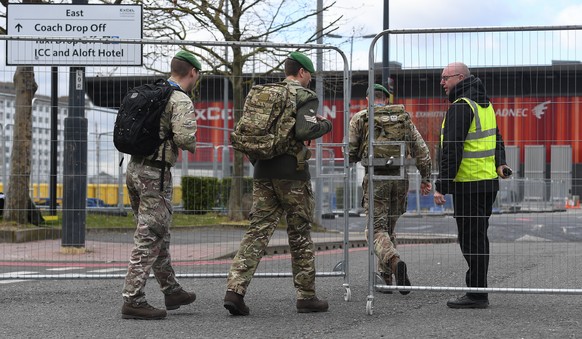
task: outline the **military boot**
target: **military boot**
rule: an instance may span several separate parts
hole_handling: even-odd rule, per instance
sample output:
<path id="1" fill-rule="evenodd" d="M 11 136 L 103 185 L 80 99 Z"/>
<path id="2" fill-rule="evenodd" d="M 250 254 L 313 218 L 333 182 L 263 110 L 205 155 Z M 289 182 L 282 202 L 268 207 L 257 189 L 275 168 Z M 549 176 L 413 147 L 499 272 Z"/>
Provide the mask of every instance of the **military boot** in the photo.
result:
<path id="1" fill-rule="evenodd" d="M 146 302 L 136 303 L 128 302 L 124 302 L 122 309 L 122 318 L 125 319 L 153 320 L 164 319 L 167 314 L 166 310 L 158 309 L 150 305 Z"/>
<path id="2" fill-rule="evenodd" d="M 382 273 L 381 272 L 381 276 L 384 281 L 386 285 L 390 286 L 393 285 L 392 272 L 390 271 Z M 392 290 L 382 290 L 378 289 L 377 291 L 384 294 L 391 294 L 393 293 Z"/>
<path id="3" fill-rule="evenodd" d="M 239 315 L 244 316 L 249 315 L 250 311 L 246 305 L 244 301 L 244 296 L 231 291 L 227 291 L 224 300 L 224 307 L 229 311 L 231 315 Z"/>
<path id="4" fill-rule="evenodd" d="M 167 310 L 173 310 L 177 309 L 181 306 L 186 305 L 193 303 L 196 299 L 195 293 L 191 293 L 187 292 L 182 289 L 178 290 L 180 291 L 175 292 L 164 297 L 165 301 L 165 305 Z"/>
<path id="5" fill-rule="evenodd" d="M 329 307 L 327 300 L 321 300 L 315 297 L 308 299 L 298 299 L 296 304 L 297 312 L 300 313 L 323 312 L 326 312 Z"/>
<path id="6" fill-rule="evenodd" d="M 391 269 L 395 276 L 396 280 L 396 285 L 401 286 L 411 286 L 411 283 L 408 277 L 407 272 L 407 267 L 405 263 L 397 257 L 394 257 L 390 264 Z M 410 293 L 410 291 L 402 291 L 402 290 L 398 292 L 403 295 L 406 295 Z"/>

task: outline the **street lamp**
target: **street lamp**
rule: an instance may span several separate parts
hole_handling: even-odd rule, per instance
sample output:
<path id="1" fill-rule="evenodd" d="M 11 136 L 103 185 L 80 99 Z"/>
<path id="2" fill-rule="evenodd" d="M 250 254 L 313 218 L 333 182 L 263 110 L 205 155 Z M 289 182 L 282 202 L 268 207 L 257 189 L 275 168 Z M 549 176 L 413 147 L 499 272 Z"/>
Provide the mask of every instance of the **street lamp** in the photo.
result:
<path id="1" fill-rule="evenodd" d="M 335 34 L 327 34 L 328 37 L 333 38 L 345 39 L 348 38 L 350 42 L 350 58 L 348 88 L 348 95 L 351 103 L 352 83 L 353 57 L 353 44 L 354 38 L 359 38 L 366 39 L 373 38 L 377 35 L 372 34 L 362 35 L 356 36 L 353 30 L 352 35 L 348 36 L 339 35 Z M 358 189 L 352 189 L 353 194 L 351 198 L 352 200 L 353 207 L 356 208 L 356 202 L 360 200 L 358 196 Z M 350 175 L 354 178 L 352 182 L 357 182 L 357 171 L 355 166 L 351 167 L 352 174 Z M 351 109 L 347 108 L 349 110 L 344 114 L 351 114 Z"/>
<path id="2" fill-rule="evenodd" d="M 348 87 L 349 85 L 350 101 L 351 99 L 352 80 L 353 60 L 353 44 L 354 38 L 359 38 L 357 39 L 364 38 L 366 39 L 373 38 L 377 35 L 373 34 L 361 35 L 357 36 L 356 37 L 355 32 L 353 32 L 352 35 L 348 36 L 333 34 L 328 34 L 325 36 L 332 38 L 347 39 L 345 38 L 349 39 L 350 43 L 350 56 L 349 77 L 349 82 Z"/>
<path id="3" fill-rule="evenodd" d="M 100 166 L 101 156 L 100 158 L 101 146 L 100 148 L 101 141 L 101 137 L 105 135 L 113 135 L 113 131 L 109 131 L 105 132 L 98 132 L 90 133 L 88 134 L 92 134 L 96 136 L 95 154 L 96 164 L 95 162 L 96 174 L 95 176 L 97 181 L 96 193 L 95 197 L 100 200 L 100 185 L 101 181 L 100 172 L 101 174 Z M 97 127 L 96 130 L 97 132 Z"/>

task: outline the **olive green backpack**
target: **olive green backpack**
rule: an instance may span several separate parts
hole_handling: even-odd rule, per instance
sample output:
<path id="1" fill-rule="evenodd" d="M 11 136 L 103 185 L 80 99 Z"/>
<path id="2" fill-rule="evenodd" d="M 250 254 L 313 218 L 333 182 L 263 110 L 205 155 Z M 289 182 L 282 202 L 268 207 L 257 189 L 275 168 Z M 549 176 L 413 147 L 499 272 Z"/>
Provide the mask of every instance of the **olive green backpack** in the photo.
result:
<path id="1" fill-rule="evenodd" d="M 242 115 L 231 134 L 231 143 L 234 149 L 245 154 L 251 159 L 261 160 L 268 159 L 281 155 L 287 152 L 294 142 L 294 132 L 296 109 L 296 89 L 284 82 L 277 83 L 254 85 L 247 96 L 244 105 Z"/>
<path id="2" fill-rule="evenodd" d="M 378 142 L 387 141 L 395 142 L 398 141 L 403 141 L 408 143 L 411 139 L 411 121 L 409 113 L 406 112 L 403 105 L 387 105 L 385 106 L 375 106 L 374 115 L 374 140 Z M 377 144 L 374 148 L 374 158 L 382 158 L 387 159 L 400 156 L 400 147 L 397 145 L 387 145 Z M 364 138 L 361 147 L 362 159 L 368 158 L 368 153 L 369 119 L 367 113 L 364 117 Z M 409 151 L 407 146 L 406 154 Z"/>

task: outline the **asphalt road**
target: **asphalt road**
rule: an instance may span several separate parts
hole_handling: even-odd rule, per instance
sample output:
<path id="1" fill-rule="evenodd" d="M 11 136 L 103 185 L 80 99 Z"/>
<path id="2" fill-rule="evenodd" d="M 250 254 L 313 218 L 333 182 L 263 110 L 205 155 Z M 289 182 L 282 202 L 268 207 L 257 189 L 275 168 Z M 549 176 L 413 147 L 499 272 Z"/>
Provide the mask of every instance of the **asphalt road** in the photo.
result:
<path id="1" fill-rule="evenodd" d="M 582 213 L 577 209 L 564 212 L 540 213 L 519 213 L 497 214 L 492 215 L 490 219 L 489 237 L 491 242 L 510 242 L 534 238 L 551 241 L 577 242 L 582 241 Z M 397 227 L 397 233 L 440 234 L 457 234 L 455 219 L 449 215 L 425 215 L 421 216 L 405 215 L 398 220 Z M 360 231 L 364 229 L 367 223 L 367 217 L 349 217 L 349 231 Z M 323 223 L 326 228 L 333 230 L 343 230 L 344 226 L 343 216 L 335 219 L 324 219 Z"/>
<path id="2" fill-rule="evenodd" d="M 63 274 L 72 269 L 89 273 L 102 272 L 124 272 L 126 263 L 106 263 L 69 268 L 62 264 L 1 266 L 0 293 L 0 338 L 157 338 L 161 337 L 196 338 L 433 338 L 580 338 L 582 331 L 582 244 L 581 240 L 582 214 L 576 211 L 555 213 L 529 213 L 494 215 L 491 219 L 490 235 L 492 256 L 489 277 L 490 287 L 531 289 L 529 293 L 490 293 L 491 308 L 484 310 L 453 310 L 446 307 L 446 300 L 458 293 L 439 290 L 438 287 L 463 287 L 466 265 L 456 243 L 401 245 L 399 251 L 408 264 L 413 285 L 422 288 L 406 296 L 395 293 L 390 295 L 374 293 L 372 315 L 366 311 L 370 294 L 367 247 L 350 249 L 348 282 L 341 277 L 317 277 L 317 294 L 330 301 L 330 311 L 322 314 L 299 314 L 295 312 L 295 293 L 290 277 L 254 278 L 246 298 L 252 314 L 248 317 L 233 317 L 222 307 L 225 285 L 225 278 L 181 278 L 183 286 L 197 293 L 198 299 L 194 304 L 169 313 L 168 318 L 162 321 L 140 321 L 122 320 L 120 315 L 122 279 L 66 279 L 50 280 L 36 279 L 16 280 L 4 279 L 13 271 L 26 271 L 32 274 Z M 405 217 L 399 220 L 398 232 L 426 234 L 437 233 L 456 234 L 454 219 L 449 216 Z M 172 243 L 238 241 L 244 230 L 203 228 L 191 230 L 174 230 Z M 132 242 L 132 232 L 120 233 L 88 233 L 88 240 Z M 288 255 L 266 257 L 259 268 L 282 267 L 286 273 L 290 268 Z M 153 277 L 147 287 L 148 299 L 152 305 L 162 307 L 163 298 Z M 349 231 L 361 231 L 368 219 L 362 217 L 349 219 Z M 319 251 L 317 261 L 336 263 L 337 251 Z M 344 219 L 324 220 L 325 227 L 331 230 L 343 230 Z M 226 261 L 206 263 L 215 271 L 226 272 L 230 263 Z M 204 264 L 190 267 L 178 267 L 177 271 L 187 272 L 205 270 Z M 346 302 L 344 283 L 348 284 L 352 300 Z M 560 289 L 559 293 L 545 294 L 542 289 Z"/>
<path id="3" fill-rule="evenodd" d="M 245 299 L 252 312 L 249 317 L 232 317 L 222 306 L 225 289 L 224 278 L 182 279 L 182 286 L 197 293 L 198 298 L 194 304 L 170 312 L 168 317 L 161 321 L 138 321 L 120 319 L 122 279 L 96 280 L 50 280 L 0 281 L 0 338 L 233 338 L 501 338 L 578 338 L 582 332 L 582 298 L 578 295 L 516 294 L 490 294 L 491 307 L 484 310 L 454 310 L 446 307 L 445 301 L 456 293 L 432 291 L 415 291 L 406 296 L 395 294 L 374 294 L 373 315 L 366 312 L 368 289 L 367 271 L 368 263 L 367 251 L 363 248 L 351 250 L 350 282 L 351 302 L 344 301 L 343 277 L 317 278 L 316 287 L 318 295 L 329 300 L 330 312 L 315 314 L 299 314 L 295 312 L 295 295 L 291 278 L 255 278 Z M 574 277 L 580 283 L 582 243 L 570 248 L 570 253 L 548 251 L 544 243 L 527 243 L 527 256 L 520 256 L 519 266 L 509 265 L 501 260 L 493 260 L 490 273 L 490 285 L 541 284 L 554 283 Z M 409 263 L 413 285 L 458 286 L 463 284 L 465 264 L 455 244 L 429 244 L 404 247 Z M 567 258 L 578 258 L 569 269 L 548 274 L 542 274 L 551 264 Z M 147 287 L 149 303 L 159 307 L 163 304 L 163 298 L 152 278 Z M 500 253 L 508 250 L 504 244 L 492 245 L 492 251 Z M 326 252 L 319 252 L 317 256 L 325 256 Z"/>

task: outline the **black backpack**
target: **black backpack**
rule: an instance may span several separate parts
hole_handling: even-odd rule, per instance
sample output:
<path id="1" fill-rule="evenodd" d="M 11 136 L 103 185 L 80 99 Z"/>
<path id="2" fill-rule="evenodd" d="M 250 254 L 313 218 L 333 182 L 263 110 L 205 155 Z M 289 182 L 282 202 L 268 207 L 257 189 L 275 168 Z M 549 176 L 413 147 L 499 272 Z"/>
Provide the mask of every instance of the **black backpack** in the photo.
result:
<path id="1" fill-rule="evenodd" d="M 178 88 L 173 86 L 163 79 L 159 79 L 154 84 L 146 84 L 130 89 L 122 100 L 116 119 L 114 127 L 114 144 L 117 150 L 126 154 L 141 156 L 149 156 L 154 154 L 163 142 L 172 138 L 172 132 L 164 139 L 160 139 L 159 135 L 160 127 L 160 118 L 163 113 L 173 91 Z"/>
<path id="2" fill-rule="evenodd" d="M 160 124 L 160 119 L 174 90 L 183 90 L 179 87 L 173 86 L 167 81 L 163 79 L 159 79 L 154 84 L 146 84 L 130 89 L 122 100 L 116 119 L 114 127 L 114 144 L 117 150 L 123 153 L 138 156 L 150 156 L 157 152 L 161 144 L 169 140 L 174 136 L 170 131 L 164 139 L 159 138 Z M 161 191 L 163 191 L 163 180 L 165 172 L 165 166 L 162 167 L 160 182 Z M 162 153 L 162 161 L 165 161 L 165 147 Z M 123 158 L 120 163 L 122 166 Z"/>

